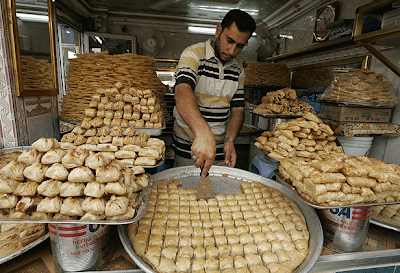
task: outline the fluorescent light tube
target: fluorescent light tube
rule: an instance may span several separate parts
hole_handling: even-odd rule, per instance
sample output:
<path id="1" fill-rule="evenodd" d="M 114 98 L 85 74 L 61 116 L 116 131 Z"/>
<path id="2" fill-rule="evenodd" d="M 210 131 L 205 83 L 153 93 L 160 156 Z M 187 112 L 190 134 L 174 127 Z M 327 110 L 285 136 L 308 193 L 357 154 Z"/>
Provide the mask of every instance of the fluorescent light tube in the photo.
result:
<path id="1" fill-rule="evenodd" d="M 93 37 L 101 44 L 103 43 L 102 39 L 100 37 L 96 36 Z"/>
<path id="2" fill-rule="evenodd" d="M 16 13 L 16 16 L 20 19 L 24 21 L 39 22 L 47 23 L 48 21 L 48 16 L 46 15 L 28 14 L 22 13 Z"/>
<path id="3" fill-rule="evenodd" d="M 215 34 L 216 29 L 214 28 L 199 27 L 193 26 L 189 26 L 188 29 L 189 32 L 204 34 Z"/>

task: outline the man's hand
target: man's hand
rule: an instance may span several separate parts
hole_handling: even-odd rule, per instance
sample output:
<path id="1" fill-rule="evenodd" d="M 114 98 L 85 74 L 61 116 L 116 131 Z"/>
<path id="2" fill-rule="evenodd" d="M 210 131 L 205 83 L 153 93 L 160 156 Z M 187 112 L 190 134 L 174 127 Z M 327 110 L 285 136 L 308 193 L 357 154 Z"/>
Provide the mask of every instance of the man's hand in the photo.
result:
<path id="1" fill-rule="evenodd" d="M 234 167 L 236 164 L 237 156 L 233 141 L 229 140 L 228 140 L 224 143 L 223 150 L 225 157 L 224 162 L 218 164 L 221 166 L 223 166 Z"/>
<path id="2" fill-rule="evenodd" d="M 216 144 L 215 139 L 211 131 L 212 130 L 204 130 L 206 131 L 196 137 L 191 148 L 191 155 L 195 157 L 195 167 L 199 167 L 205 162 L 201 176 L 206 176 L 214 161 L 216 153 Z"/>

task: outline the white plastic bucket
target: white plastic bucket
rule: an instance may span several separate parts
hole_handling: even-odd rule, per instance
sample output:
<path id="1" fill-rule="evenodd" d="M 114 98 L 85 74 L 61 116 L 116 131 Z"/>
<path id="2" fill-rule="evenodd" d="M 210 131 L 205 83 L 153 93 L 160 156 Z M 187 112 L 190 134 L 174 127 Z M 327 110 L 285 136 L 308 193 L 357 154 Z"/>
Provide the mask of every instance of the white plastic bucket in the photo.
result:
<path id="1" fill-rule="evenodd" d="M 360 155 L 363 156 L 367 156 L 371 147 L 373 139 L 373 137 L 353 137 L 337 136 L 337 138 L 341 144 L 343 149 L 345 153 L 351 156 L 356 156 Z"/>

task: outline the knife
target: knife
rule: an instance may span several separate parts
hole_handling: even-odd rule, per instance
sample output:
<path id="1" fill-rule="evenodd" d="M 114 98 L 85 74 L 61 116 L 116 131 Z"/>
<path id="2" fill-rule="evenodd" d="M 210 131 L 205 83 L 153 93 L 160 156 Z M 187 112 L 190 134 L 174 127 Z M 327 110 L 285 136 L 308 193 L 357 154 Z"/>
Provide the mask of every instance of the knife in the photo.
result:
<path id="1" fill-rule="evenodd" d="M 210 199 L 215 198 L 215 192 L 211 181 L 208 175 L 208 171 L 206 177 L 202 177 L 201 174 L 205 163 L 204 161 L 200 168 L 201 169 L 200 174 L 200 178 L 199 183 L 197 188 L 197 192 L 196 194 L 197 200 L 204 199 Z"/>

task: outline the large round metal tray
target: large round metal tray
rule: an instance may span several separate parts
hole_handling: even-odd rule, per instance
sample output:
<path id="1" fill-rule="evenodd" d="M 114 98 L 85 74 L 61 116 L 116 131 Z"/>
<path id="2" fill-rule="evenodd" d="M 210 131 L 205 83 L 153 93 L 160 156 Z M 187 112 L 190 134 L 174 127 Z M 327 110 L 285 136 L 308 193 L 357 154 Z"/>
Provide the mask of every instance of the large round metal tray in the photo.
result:
<path id="1" fill-rule="evenodd" d="M 48 238 L 49 238 L 49 234 L 48 232 L 42 236 L 34 241 L 21 248 L 10 254 L 6 256 L 0 257 L 0 264 L 2 264 L 24 253 L 38 245 L 44 241 Z"/>
<path id="2" fill-rule="evenodd" d="M 304 216 L 305 216 L 310 235 L 309 246 L 309 254 L 300 266 L 294 272 L 298 273 L 309 272 L 316 262 L 321 253 L 323 246 L 323 233 L 320 221 L 314 209 L 305 204 L 294 192 L 285 186 L 275 181 L 253 173 L 239 169 L 219 166 L 212 166 L 209 172 L 209 176 L 212 182 L 216 194 L 235 194 L 241 192 L 239 187 L 241 183 L 245 181 L 252 182 L 260 182 L 268 186 L 275 188 L 297 203 Z M 154 181 L 156 181 L 173 177 L 181 181 L 184 189 L 196 189 L 199 181 L 200 168 L 192 167 L 179 167 L 170 169 L 154 174 Z M 129 239 L 127 232 L 127 225 L 120 225 L 118 230 L 121 241 L 126 251 L 133 261 L 147 273 L 155 273 L 150 265 L 142 260 L 135 252 Z"/>

